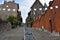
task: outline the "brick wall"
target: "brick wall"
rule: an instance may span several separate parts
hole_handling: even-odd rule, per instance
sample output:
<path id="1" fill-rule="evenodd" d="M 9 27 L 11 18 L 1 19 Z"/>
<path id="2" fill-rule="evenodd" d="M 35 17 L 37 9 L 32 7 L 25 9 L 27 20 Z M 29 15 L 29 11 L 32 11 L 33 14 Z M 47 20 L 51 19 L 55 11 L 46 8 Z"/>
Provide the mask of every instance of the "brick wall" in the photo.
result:
<path id="1" fill-rule="evenodd" d="M 51 31 L 55 30 L 56 32 L 60 32 L 60 7 L 59 3 L 60 5 L 60 0 L 54 0 L 54 1 L 51 6 L 50 6 L 47 11 L 44 11 L 46 12 L 42 15 L 40 16 L 42 17 L 37 19 L 39 20 L 33 19 L 36 21 L 34 21 L 32 26 L 34 27 L 38 27 L 38 25 L 41 29 L 42 27 L 42 26 L 49 31 Z M 52 8 L 54 9 L 50 9 L 50 7 L 54 7 Z M 58 6 L 58 8 L 55 7 Z"/>

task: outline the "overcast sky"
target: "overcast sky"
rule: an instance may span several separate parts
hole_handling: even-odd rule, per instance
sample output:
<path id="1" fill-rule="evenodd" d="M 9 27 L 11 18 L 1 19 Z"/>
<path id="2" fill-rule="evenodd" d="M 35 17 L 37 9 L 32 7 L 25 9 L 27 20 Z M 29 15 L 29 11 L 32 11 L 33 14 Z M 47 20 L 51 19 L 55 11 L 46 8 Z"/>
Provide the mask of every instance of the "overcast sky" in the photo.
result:
<path id="1" fill-rule="evenodd" d="M 35 1 L 36 0 L 15 0 L 15 2 L 19 3 L 20 7 L 20 9 L 18 9 L 22 12 L 21 13 L 23 20 L 24 23 L 25 21 L 25 20 L 28 15 L 27 15 L 30 10 L 30 8 L 33 4 Z M 50 0 L 40 0 L 43 5 L 46 1 L 47 6 Z M 0 0 L 0 4 L 4 3 L 3 2 L 3 0 Z"/>

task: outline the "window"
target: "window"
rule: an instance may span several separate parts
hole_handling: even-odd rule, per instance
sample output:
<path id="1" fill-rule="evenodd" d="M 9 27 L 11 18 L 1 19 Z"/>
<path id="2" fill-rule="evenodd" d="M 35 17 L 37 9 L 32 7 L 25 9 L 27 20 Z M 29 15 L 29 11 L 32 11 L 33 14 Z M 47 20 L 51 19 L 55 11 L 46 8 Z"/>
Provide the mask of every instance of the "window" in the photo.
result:
<path id="1" fill-rule="evenodd" d="M 50 7 L 50 9 L 53 9 L 53 7 Z"/>
<path id="2" fill-rule="evenodd" d="M 8 5 L 5 7 L 10 7 Z"/>
<path id="3" fill-rule="evenodd" d="M 13 11 L 16 11 L 14 8 Z"/>
<path id="4" fill-rule="evenodd" d="M 42 8 L 39 8 L 39 10 L 42 10 Z"/>
<path id="5" fill-rule="evenodd" d="M 55 8 L 58 8 L 58 6 L 55 6 Z"/>
<path id="6" fill-rule="evenodd" d="M 35 7 L 34 10 L 35 11 L 36 11 Z"/>
<path id="7" fill-rule="evenodd" d="M 4 7 L 3 10 L 6 10 Z"/>
<path id="8" fill-rule="evenodd" d="M 42 26 L 42 29 L 44 29 L 44 26 Z"/>
<path id="9" fill-rule="evenodd" d="M 34 14 L 35 16 L 35 11 Z"/>
<path id="10" fill-rule="evenodd" d="M 1 12 L 1 7 L 0 10 Z"/>
<path id="11" fill-rule="evenodd" d="M 47 8 L 44 9 L 47 10 Z"/>
<path id="12" fill-rule="evenodd" d="M 9 12 L 11 9 L 8 9 Z"/>

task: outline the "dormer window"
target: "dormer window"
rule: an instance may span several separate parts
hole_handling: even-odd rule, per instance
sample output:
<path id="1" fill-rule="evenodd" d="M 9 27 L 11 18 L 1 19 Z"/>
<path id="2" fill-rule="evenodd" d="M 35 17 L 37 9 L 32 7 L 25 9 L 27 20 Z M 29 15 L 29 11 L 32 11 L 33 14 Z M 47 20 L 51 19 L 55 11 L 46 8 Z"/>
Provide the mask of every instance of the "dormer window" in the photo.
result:
<path id="1" fill-rule="evenodd" d="M 42 10 L 42 8 L 39 8 L 39 10 Z"/>
<path id="2" fill-rule="evenodd" d="M 34 12 L 35 11 L 38 9 L 34 8 Z"/>
<path id="3" fill-rule="evenodd" d="M 58 6 L 55 6 L 55 8 L 58 8 Z"/>
<path id="4" fill-rule="evenodd" d="M 6 10 L 4 7 L 3 10 Z"/>

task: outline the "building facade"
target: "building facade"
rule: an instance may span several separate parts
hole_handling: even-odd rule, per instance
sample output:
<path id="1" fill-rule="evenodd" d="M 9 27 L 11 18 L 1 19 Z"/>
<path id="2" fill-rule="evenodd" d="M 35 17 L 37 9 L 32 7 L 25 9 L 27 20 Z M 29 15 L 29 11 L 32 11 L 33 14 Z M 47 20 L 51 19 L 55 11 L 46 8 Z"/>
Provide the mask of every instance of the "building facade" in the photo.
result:
<path id="1" fill-rule="evenodd" d="M 35 21 L 34 21 L 32 26 L 34 27 L 43 28 L 51 32 L 56 31 L 54 32 L 60 33 L 60 7 L 59 3 L 60 5 L 60 0 L 54 0 L 49 3 L 50 5 L 47 10 L 46 10 L 42 16 L 38 16 L 41 17 L 36 20 L 35 18 Z M 36 16 L 36 18 L 37 18 L 37 17 Z"/>
<path id="2" fill-rule="evenodd" d="M 3 21 L 7 16 L 12 15 L 16 17 L 17 17 L 18 12 L 19 8 L 19 4 L 15 3 L 15 1 L 13 0 L 10 1 L 4 0 L 4 3 L 0 5 L 0 17 Z"/>
<path id="3" fill-rule="evenodd" d="M 19 4 L 18 3 L 15 3 L 15 0 L 4 0 L 4 3 L 0 5 L 0 28 L 1 30 L 8 30 L 8 29 L 11 29 L 13 25 L 15 27 L 15 26 L 10 23 L 10 22 L 6 22 L 5 19 L 9 18 L 10 15 L 12 15 L 13 17 L 16 17 L 18 21 L 18 23 L 17 23 L 20 27 L 22 23 L 21 11 L 18 11 L 19 10 Z M 16 21 L 16 20 L 15 20 Z M 2 21 L 2 22 L 1 22 Z M 16 26 L 17 27 L 17 26 Z"/>
<path id="4" fill-rule="evenodd" d="M 42 4 L 39 0 L 36 0 L 32 6 L 31 7 L 31 11 L 27 14 L 31 14 L 29 15 L 28 16 L 26 20 L 29 20 L 30 20 L 30 21 L 28 21 L 28 26 L 29 24 L 30 26 L 29 22 L 30 24 L 31 22 L 31 26 L 33 21 L 34 18 L 35 19 L 36 15 L 37 16 L 43 15 L 42 14 L 44 11 L 45 6 L 47 8 L 46 2 L 44 6 Z M 30 19 L 32 19 L 32 20 L 31 20 Z"/>
<path id="5" fill-rule="evenodd" d="M 40 14 L 44 11 L 43 8 L 44 8 L 42 4 L 39 0 L 36 0 L 32 6 L 31 7 L 31 11 L 30 15 L 34 17 L 40 15 L 42 15 Z"/>

